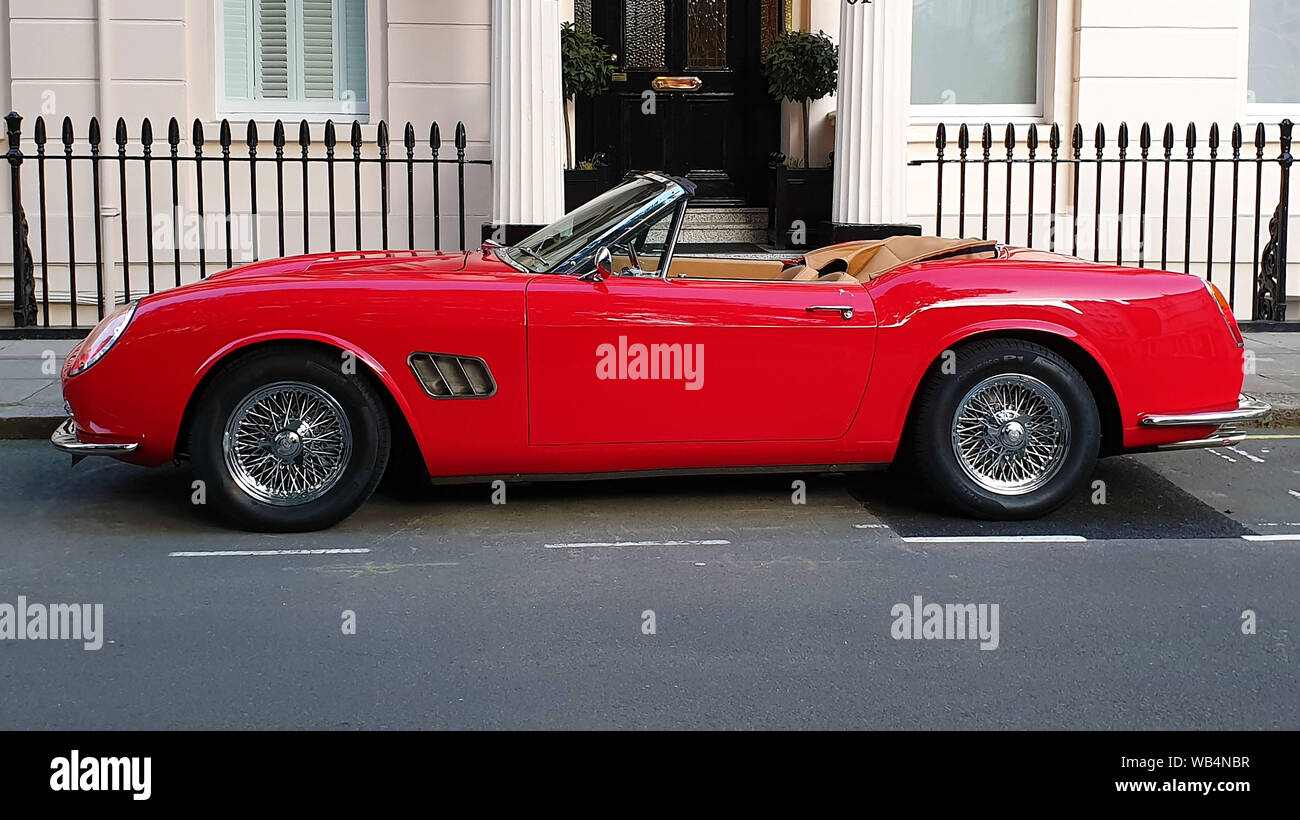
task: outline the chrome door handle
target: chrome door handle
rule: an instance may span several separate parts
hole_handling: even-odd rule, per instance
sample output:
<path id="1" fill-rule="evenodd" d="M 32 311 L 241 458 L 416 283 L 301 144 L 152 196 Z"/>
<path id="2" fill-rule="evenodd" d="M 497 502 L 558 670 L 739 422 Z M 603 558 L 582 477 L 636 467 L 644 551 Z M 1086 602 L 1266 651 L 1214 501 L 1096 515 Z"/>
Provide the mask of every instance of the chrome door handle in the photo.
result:
<path id="1" fill-rule="evenodd" d="M 849 321 L 854 317 L 855 313 L 853 308 L 848 306 L 810 306 L 805 309 L 809 312 L 828 311 L 838 312 L 845 321 Z"/>

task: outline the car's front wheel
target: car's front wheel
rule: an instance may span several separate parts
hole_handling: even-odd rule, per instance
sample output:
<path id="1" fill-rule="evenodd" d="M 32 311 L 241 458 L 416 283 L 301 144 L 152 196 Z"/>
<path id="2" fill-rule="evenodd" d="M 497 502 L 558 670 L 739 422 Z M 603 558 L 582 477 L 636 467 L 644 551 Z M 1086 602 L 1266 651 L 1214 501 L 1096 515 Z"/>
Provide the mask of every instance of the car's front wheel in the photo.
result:
<path id="1" fill-rule="evenodd" d="M 1063 505 L 1091 474 L 1100 444 L 1100 422 L 1096 402 L 1086 381 L 1068 361 L 1046 347 L 1020 340 L 988 340 L 965 345 L 933 369 L 918 394 L 911 441 L 912 453 L 919 473 L 950 506 L 965 514 L 984 519 L 1027 519 L 1041 516 Z"/>
<path id="2" fill-rule="evenodd" d="M 315 348 L 282 347 L 259 350 L 227 363 L 205 390 L 191 430 L 191 456 L 195 473 L 204 484 L 204 501 L 233 524 L 253 531 L 308 531 L 329 527 L 351 514 L 370 496 L 383 475 L 389 457 L 390 427 L 383 401 L 362 375 L 345 372 L 340 359 Z"/>

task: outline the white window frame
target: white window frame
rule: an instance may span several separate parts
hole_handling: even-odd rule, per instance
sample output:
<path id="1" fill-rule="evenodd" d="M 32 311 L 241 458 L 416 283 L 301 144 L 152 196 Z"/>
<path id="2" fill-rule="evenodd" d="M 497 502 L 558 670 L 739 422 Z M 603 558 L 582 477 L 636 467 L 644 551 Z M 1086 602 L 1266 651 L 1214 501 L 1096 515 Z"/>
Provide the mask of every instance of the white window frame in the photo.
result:
<path id="1" fill-rule="evenodd" d="M 1046 116 L 1050 67 L 1054 52 L 1055 42 L 1054 32 L 1048 28 L 1052 15 L 1052 0 L 1038 0 L 1037 94 L 1035 103 L 1021 104 L 993 103 L 985 104 L 910 104 L 910 125 L 936 125 L 941 123 L 984 122 L 1027 124 L 1043 122 Z"/>
<path id="2" fill-rule="evenodd" d="M 1300 103 L 1261 103 L 1251 102 L 1250 96 L 1251 3 L 1247 0 L 1240 4 L 1240 13 L 1239 20 L 1241 45 L 1240 64 L 1240 99 L 1245 115 L 1244 119 L 1253 124 L 1260 122 L 1273 125 L 1287 118 L 1300 122 Z M 1274 135 L 1271 131 L 1269 135 L 1270 140 L 1274 139 Z"/>
<path id="3" fill-rule="evenodd" d="M 279 118 L 319 122 L 340 117 L 365 123 L 369 120 L 370 109 L 371 81 L 370 49 L 371 21 L 369 15 L 371 0 L 367 0 L 365 7 L 366 33 L 363 45 L 365 52 L 367 95 L 366 101 L 286 99 L 245 100 L 228 98 L 225 92 L 224 13 L 222 0 L 212 0 L 214 17 L 215 93 L 217 116 L 230 119 L 251 119 L 262 121 Z M 341 47 L 341 33 L 343 29 L 336 8 L 333 32 L 335 86 L 339 87 L 347 73 L 340 55 L 346 50 Z M 252 48 L 249 49 L 249 71 L 250 83 L 255 75 Z M 290 27 L 291 47 L 295 44 L 294 28 Z M 295 85 L 302 83 L 300 76 L 289 80 Z M 250 14 L 250 26 L 255 17 Z"/>

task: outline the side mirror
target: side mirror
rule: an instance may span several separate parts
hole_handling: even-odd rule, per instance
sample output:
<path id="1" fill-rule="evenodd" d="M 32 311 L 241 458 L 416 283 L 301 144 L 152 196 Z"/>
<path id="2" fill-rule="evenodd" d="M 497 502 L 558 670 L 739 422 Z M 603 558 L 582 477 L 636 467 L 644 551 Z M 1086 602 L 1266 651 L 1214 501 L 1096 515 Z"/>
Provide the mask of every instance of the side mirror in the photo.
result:
<path id="1" fill-rule="evenodd" d="M 582 280 L 599 282 L 613 275 L 613 261 L 612 254 L 608 247 L 603 246 L 596 251 L 594 258 L 595 270 L 581 277 Z"/>

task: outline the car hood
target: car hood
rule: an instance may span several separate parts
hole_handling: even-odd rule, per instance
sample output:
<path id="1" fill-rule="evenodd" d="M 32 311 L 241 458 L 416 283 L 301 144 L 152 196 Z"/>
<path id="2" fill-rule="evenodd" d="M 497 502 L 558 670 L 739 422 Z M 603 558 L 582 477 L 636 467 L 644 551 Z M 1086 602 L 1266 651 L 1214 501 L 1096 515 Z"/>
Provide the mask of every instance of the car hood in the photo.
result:
<path id="1" fill-rule="evenodd" d="M 368 276 L 390 273 L 418 274 L 459 272 L 465 269 L 468 254 L 462 251 L 452 252 L 420 251 L 352 251 L 272 259 L 232 268 L 210 276 L 207 281 L 228 283 L 241 282 L 254 279 L 275 279 L 280 277 L 343 278 L 360 275 Z"/>

